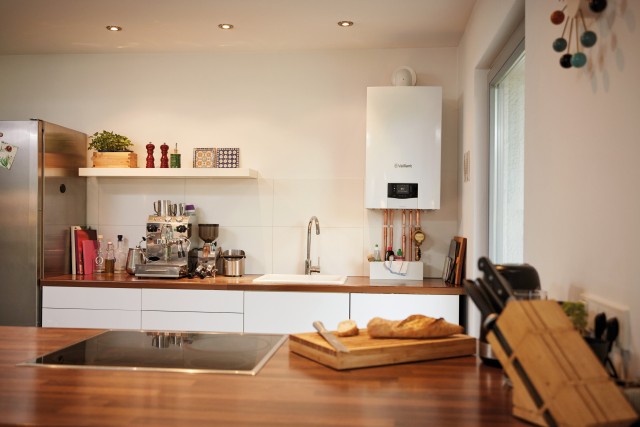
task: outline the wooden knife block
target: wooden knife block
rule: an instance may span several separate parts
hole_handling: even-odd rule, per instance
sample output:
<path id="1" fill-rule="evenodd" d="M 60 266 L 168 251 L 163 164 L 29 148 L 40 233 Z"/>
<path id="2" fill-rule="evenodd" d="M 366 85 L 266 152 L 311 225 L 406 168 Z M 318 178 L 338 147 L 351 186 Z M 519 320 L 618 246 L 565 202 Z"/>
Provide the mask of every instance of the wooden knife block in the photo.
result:
<path id="1" fill-rule="evenodd" d="M 486 336 L 513 385 L 513 415 L 539 426 L 601 426 L 628 425 L 636 419 L 637 415 L 621 391 L 611 379 L 602 365 L 556 301 L 548 300 L 510 301 L 500 315 L 492 331 Z"/>

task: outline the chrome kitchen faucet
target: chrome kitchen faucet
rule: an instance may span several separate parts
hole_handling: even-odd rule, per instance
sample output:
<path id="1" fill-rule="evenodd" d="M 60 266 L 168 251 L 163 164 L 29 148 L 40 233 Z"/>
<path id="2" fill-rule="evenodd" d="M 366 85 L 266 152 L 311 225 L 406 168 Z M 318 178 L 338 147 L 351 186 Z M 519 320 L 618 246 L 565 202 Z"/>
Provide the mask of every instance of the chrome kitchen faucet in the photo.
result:
<path id="1" fill-rule="evenodd" d="M 316 230 L 316 235 L 320 235 L 320 230 L 319 221 L 316 216 L 312 216 L 309 221 L 308 225 L 307 242 L 307 256 L 305 262 L 305 274 L 309 275 L 312 273 L 320 273 L 320 259 L 318 256 L 318 266 L 313 266 L 310 256 L 311 242 L 311 232 L 312 224 L 315 220 Z"/>

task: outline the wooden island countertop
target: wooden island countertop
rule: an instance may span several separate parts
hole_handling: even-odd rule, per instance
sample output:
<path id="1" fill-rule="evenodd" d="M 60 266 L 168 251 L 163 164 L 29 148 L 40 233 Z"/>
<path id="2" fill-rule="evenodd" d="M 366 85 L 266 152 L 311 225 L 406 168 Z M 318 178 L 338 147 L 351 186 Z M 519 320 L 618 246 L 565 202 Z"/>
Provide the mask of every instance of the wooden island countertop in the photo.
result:
<path id="1" fill-rule="evenodd" d="M 371 280 L 365 276 L 349 276 L 345 284 L 338 285 L 316 284 L 257 284 L 252 281 L 260 275 L 246 275 L 239 277 L 218 276 L 214 278 L 182 278 L 178 279 L 164 278 L 140 278 L 124 273 L 114 273 L 116 274 L 66 275 L 45 278 L 40 280 L 41 285 L 46 286 L 106 287 L 119 288 L 149 288 L 172 289 L 226 290 L 271 291 L 359 293 L 369 293 L 382 294 L 386 293 L 405 294 L 440 295 L 465 295 L 464 289 L 460 286 L 450 286 L 440 279 L 425 279 L 421 281 L 401 280 Z"/>
<path id="2" fill-rule="evenodd" d="M 97 334 L 101 330 L 22 327 L 0 327 L 0 425 L 129 425 L 134 424 L 192 426 L 198 425 L 243 426 L 457 426 L 513 426 L 525 424 L 511 416 L 511 390 L 504 385 L 502 370 L 485 366 L 473 356 L 345 371 L 336 371 L 290 352 L 286 342 L 259 373 L 254 377 L 222 374 L 121 371 L 15 366 L 38 356 Z"/>

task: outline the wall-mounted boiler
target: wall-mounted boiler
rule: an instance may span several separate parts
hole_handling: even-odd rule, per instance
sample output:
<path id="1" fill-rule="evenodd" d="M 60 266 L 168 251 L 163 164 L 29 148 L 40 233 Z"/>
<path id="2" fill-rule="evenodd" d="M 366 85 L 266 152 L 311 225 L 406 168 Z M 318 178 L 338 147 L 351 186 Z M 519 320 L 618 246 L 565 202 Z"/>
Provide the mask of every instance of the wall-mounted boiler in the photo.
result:
<path id="1" fill-rule="evenodd" d="M 440 201 L 442 102 L 442 88 L 422 86 L 392 86 L 388 87 L 368 87 L 367 92 L 365 206 L 374 209 L 440 209 Z"/>

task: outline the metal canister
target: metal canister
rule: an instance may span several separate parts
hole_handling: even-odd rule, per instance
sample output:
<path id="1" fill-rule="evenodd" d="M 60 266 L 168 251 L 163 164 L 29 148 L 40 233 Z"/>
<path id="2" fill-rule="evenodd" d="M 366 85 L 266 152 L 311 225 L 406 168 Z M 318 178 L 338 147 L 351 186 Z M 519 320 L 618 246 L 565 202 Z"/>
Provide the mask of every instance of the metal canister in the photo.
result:
<path id="1" fill-rule="evenodd" d="M 226 250 L 222 252 L 223 274 L 225 276 L 241 276 L 244 274 L 245 260 L 246 258 L 244 250 L 232 249 L 234 250 Z"/>

